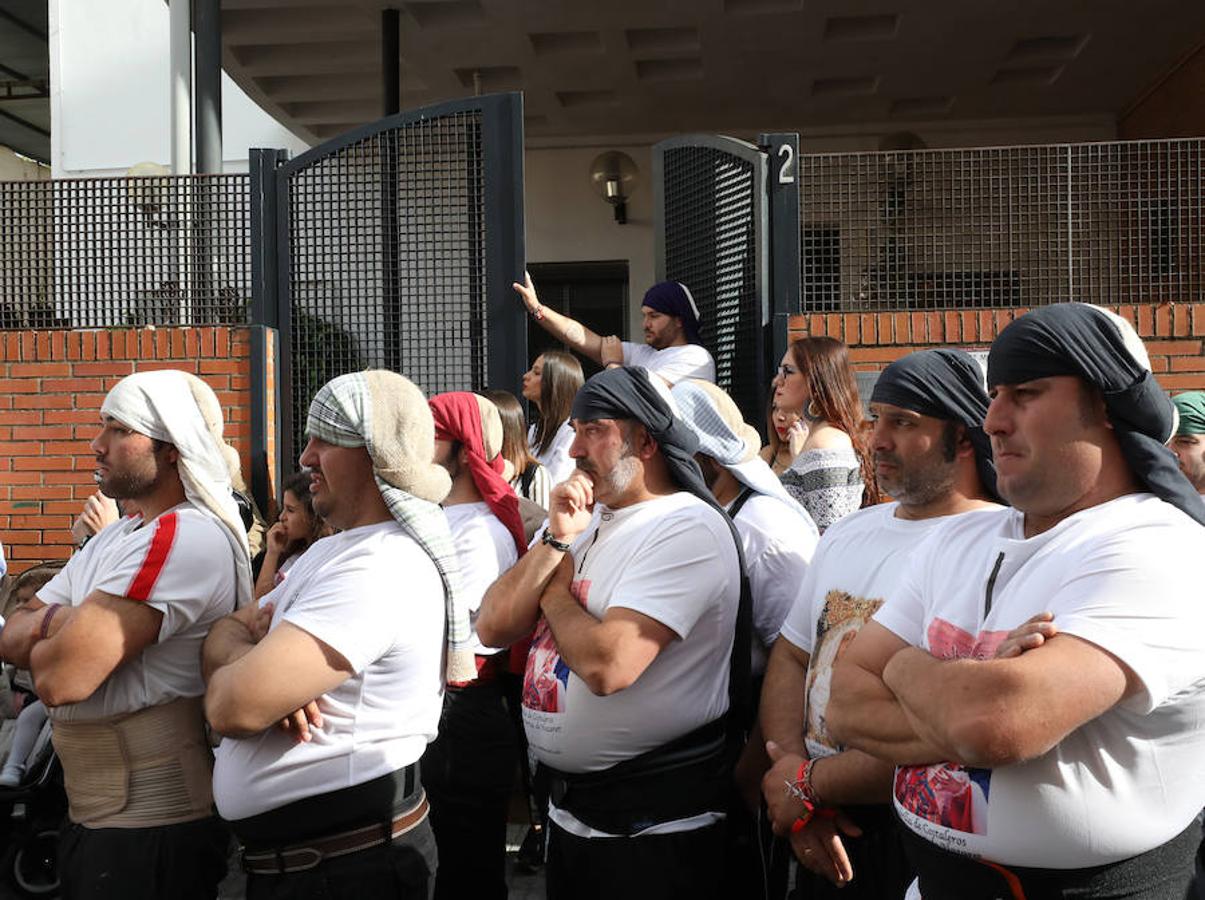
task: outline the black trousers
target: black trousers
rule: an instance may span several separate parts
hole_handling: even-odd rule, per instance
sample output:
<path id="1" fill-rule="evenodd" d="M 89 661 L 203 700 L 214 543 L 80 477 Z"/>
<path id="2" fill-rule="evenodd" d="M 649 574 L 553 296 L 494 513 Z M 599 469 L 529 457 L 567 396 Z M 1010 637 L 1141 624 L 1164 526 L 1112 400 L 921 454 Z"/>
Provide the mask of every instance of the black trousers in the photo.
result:
<path id="1" fill-rule="evenodd" d="M 158 900 L 169 897 L 184 900 L 212 900 L 225 873 L 229 832 L 220 819 L 214 817 L 181 824 L 151 828 L 89 828 L 67 821 L 60 834 L 58 862 L 62 900 Z"/>
<path id="2" fill-rule="evenodd" d="M 394 841 L 344 856 L 325 860 L 314 869 L 281 875 L 248 875 L 246 900 L 429 900 L 433 895 L 437 858 L 435 841 L 428 819 Z"/>
<path id="3" fill-rule="evenodd" d="M 551 821 L 548 826 L 547 895 L 549 900 L 698 900 L 724 900 L 724 822 L 691 831 L 638 837 L 583 838 L 567 833 Z"/>
<path id="4" fill-rule="evenodd" d="M 447 690 L 437 738 L 428 748 L 421 761 L 422 776 L 431 805 L 431 823 L 438 848 L 439 862 L 435 893 L 436 900 L 498 900 L 507 896 L 505 876 L 507 815 L 518 761 L 517 741 L 500 681 Z"/>

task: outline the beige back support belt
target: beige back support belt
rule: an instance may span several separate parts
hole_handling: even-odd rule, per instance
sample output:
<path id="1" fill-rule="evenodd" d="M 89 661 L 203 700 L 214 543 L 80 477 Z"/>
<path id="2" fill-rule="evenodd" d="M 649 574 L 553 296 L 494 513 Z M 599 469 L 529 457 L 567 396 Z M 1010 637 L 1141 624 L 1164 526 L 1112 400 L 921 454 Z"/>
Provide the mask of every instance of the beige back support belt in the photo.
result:
<path id="1" fill-rule="evenodd" d="M 63 768 L 71 821 L 90 827 L 140 828 L 161 826 L 197 820 L 212 815 L 212 755 L 205 735 L 202 697 L 180 699 L 127 714 L 85 722 L 55 720 L 53 724 L 53 742 Z"/>

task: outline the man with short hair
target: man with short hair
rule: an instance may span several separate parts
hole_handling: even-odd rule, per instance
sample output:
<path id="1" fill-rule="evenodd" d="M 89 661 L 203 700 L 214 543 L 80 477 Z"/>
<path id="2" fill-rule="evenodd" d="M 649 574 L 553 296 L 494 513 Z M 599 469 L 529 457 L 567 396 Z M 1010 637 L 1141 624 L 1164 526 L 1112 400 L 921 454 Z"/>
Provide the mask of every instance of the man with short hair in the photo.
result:
<path id="1" fill-rule="evenodd" d="M 1185 896 L 1201 831 L 1197 819 L 1205 799 L 1200 761 L 1205 750 L 1205 617 L 1194 572 L 1182 563 L 1205 555 L 1205 505 L 1163 445 L 1172 436 L 1173 406 L 1151 375 L 1145 349 L 1128 323 L 1102 308 L 1063 302 L 1040 308 L 1014 321 L 995 339 L 988 360 L 988 383 L 994 395 L 983 426 L 991 438 L 1000 494 L 1015 507 L 940 524 L 917 550 L 900 585 L 847 649 L 835 672 L 827 726 L 837 740 L 897 765 L 893 788 L 896 813 L 924 900 L 1060 896 L 1157 898 Z"/>
<path id="2" fill-rule="evenodd" d="M 519 762 L 515 726 L 503 697 L 509 651 L 484 645 L 473 631 L 477 676 L 468 683 L 448 686 L 438 734 L 422 758 L 423 779 L 432 803 L 431 822 L 442 863 L 436 879 L 435 900 L 469 897 L 479 900 L 505 897 L 506 824 L 515 769 Z M 463 600 L 472 617 L 476 616 L 486 589 L 517 561 L 526 544 L 517 500 L 501 453 L 502 425 L 498 410 L 489 399 L 467 391 L 438 394 L 429 401 L 435 425 L 435 460 L 451 477 L 451 489 L 442 504 L 457 552 Z"/>
<path id="3" fill-rule="evenodd" d="M 231 493 L 218 401 L 204 381 L 183 372 L 164 370 L 127 375 L 108 393 L 101 407 L 102 429 L 90 446 L 96 457 L 96 481 L 105 496 L 134 503 L 139 511 L 102 530 L 8 622 L 0 639 L 0 656 L 32 672 L 37 694 L 51 712 L 55 748 L 64 770 L 70 821 L 60 837 L 59 869 L 64 897 L 214 897 L 224 871 L 228 833 L 212 812 L 211 755 L 202 710 L 203 683 L 198 654 L 211 624 L 251 597 L 246 536 Z"/>
<path id="4" fill-rule="evenodd" d="M 497 647 L 535 630 L 523 689 L 524 719 L 529 746 L 551 781 L 547 876 L 549 898 L 717 897 L 722 873 L 724 815 L 730 770 L 726 715 L 730 706 L 728 661 L 748 652 L 748 615 L 740 616 L 740 550 L 732 528 L 707 491 L 693 456 L 698 444 L 644 369 L 622 367 L 597 374 L 579 391 L 572 408 L 574 475 L 554 489 L 544 538 L 488 590 L 477 624 L 482 640 Z"/>
<path id="5" fill-rule="evenodd" d="M 980 368 L 968 354 L 952 348 L 914 352 L 889 365 L 876 381 L 869 406 L 874 425 L 871 441 L 879 484 L 895 501 L 858 511 L 832 526 L 823 537 L 774 648 L 761 695 L 762 726 L 775 761 L 762 783 L 775 832 L 788 836 L 801 866 L 795 895 L 802 897 L 842 896 L 872 898 L 902 895 L 912 877 L 888 806 L 892 767 L 835 741 L 826 725 L 831 709 L 829 692 L 834 663 L 853 636 L 892 593 L 912 553 L 930 531 L 948 519 L 994 508 L 994 474 L 988 442 L 981 425 L 989 403 Z M 783 788 L 798 779 L 801 770 L 807 775 L 803 796 Z"/>
<path id="6" fill-rule="evenodd" d="M 435 426 L 423 392 L 400 374 L 378 370 L 339 376 L 320 389 L 310 407 L 300 464 L 310 470 L 314 510 L 339 532 L 314 543 L 297 561 L 286 580 L 254 606 L 217 622 L 205 643 L 206 713 L 213 729 L 224 737 L 216 752 L 214 795 L 218 810 L 242 842 L 248 898 L 307 896 L 427 899 L 436 866 L 436 852 L 417 763 L 438 726 L 445 672 L 448 681 L 467 681 L 474 675 L 468 613 L 459 600 L 455 550 L 440 503 L 450 488 L 447 472 L 433 463 Z"/>
<path id="7" fill-rule="evenodd" d="M 545 330 L 568 346 L 605 367 L 636 366 L 644 367 L 671 385 L 685 378 L 696 378 L 715 382 L 715 362 L 701 342 L 699 310 L 689 289 L 679 282 L 659 282 L 646 292 L 641 305 L 644 344 L 621 341 L 617 336 L 600 336 L 576 321 L 540 304 L 530 276 L 526 275 L 524 284 L 514 283 L 513 287 L 520 295 L 529 313 Z"/>
<path id="8" fill-rule="evenodd" d="M 1205 391 L 1191 391 L 1176 395 L 1172 399 L 1178 413 L 1179 423 L 1176 433 L 1170 443 L 1170 448 L 1177 457 L 1181 470 L 1199 493 L 1205 494 Z"/>

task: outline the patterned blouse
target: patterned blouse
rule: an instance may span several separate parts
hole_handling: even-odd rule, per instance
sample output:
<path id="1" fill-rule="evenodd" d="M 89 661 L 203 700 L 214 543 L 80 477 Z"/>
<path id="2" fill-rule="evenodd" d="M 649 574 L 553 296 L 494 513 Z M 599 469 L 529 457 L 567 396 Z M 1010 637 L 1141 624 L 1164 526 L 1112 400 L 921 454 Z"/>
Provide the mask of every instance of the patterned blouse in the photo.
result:
<path id="1" fill-rule="evenodd" d="M 852 448 L 823 448 L 803 451 L 780 477 L 788 493 L 809 512 L 821 534 L 834 522 L 860 508 L 863 499 L 864 485 L 858 458 Z"/>

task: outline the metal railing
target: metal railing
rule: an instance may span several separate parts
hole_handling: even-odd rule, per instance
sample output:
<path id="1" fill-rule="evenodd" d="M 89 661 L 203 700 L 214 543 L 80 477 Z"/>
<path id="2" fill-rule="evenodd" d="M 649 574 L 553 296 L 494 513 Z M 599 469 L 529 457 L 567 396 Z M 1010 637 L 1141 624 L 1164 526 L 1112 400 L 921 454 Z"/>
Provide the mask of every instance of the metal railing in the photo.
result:
<path id="1" fill-rule="evenodd" d="M 0 183 L 0 328 L 94 328 L 98 327 L 235 324 L 248 322 L 250 301 L 250 200 L 248 175 L 215 175 L 107 178 Z"/>
<path id="2" fill-rule="evenodd" d="M 803 311 L 1023 307 L 1075 299 L 1107 304 L 1205 300 L 1201 251 L 1205 240 L 1205 139 L 840 154 L 806 154 L 801 157 L 801 258 Z"/>

